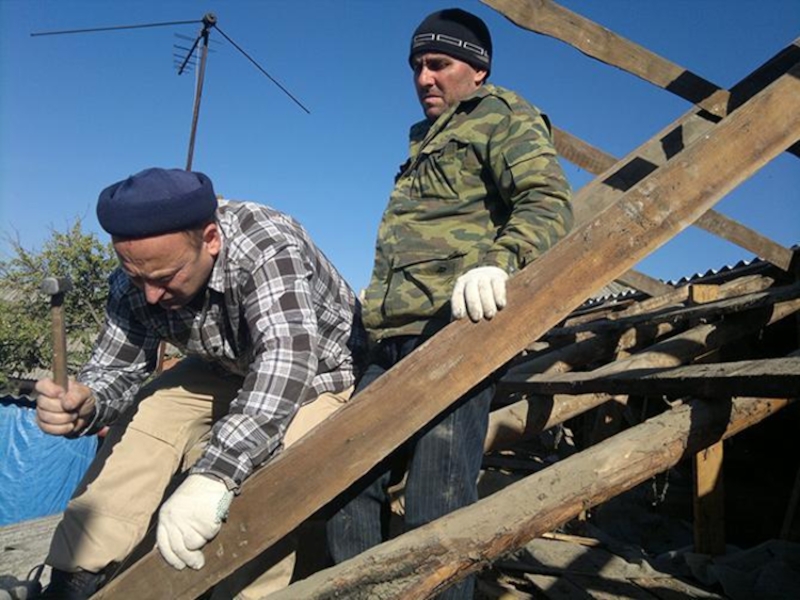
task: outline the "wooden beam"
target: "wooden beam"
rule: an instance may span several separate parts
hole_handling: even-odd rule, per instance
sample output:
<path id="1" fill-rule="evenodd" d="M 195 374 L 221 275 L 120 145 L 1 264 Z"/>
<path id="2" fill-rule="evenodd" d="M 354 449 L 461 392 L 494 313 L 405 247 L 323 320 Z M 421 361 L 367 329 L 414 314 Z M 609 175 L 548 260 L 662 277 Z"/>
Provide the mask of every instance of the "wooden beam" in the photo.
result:
<path id="1" fill-rule="evenodd" d="M 696 221 L 695 226 L 745 249 L 785 271 L 789 269 L 793 255 L 793 251 L 750 228 L 714 210 L 710 209 Z M 601 174 L 619 162 L 617 158 L 581 140 L 573 135 L 554 127 L 554 140 L 557 151 L 568 160 L 596 175 Z M 667 292 L 671 286 L 632 270 L 618 281 L 653 296 L 660 295 Z M 654 166 L 662 166 L 668 158 L 663 155 L 652 156 L 648 164 Z M 578 216 L 589 216 L 583 210 Z"/>
<path id="2" fill-rule="evenodd" d="M 535 395 L 491 412 L 484 447 L 486 452 L 498 451 L 515 445 L 574 417 L 578 416 L 611 400 L 613 396 L 606 394 L 583 394 L 577 395 L 557 394 L 552 396 L 546 395 Z"/>
<path id="3" fill-rule="evenodd" d="M 554 125 L 552 127 L 554 145 L 559 155 L 581 168 L 595 175 L 602 173 L 616 164 L 618 159 L 572 134 Z"/>
<path id="4" fill-rule="evenodd" d="M 481 0 L 521 27 L 563 41 L 590 57 L 625 71 L 691 102 L 707 112 L 709 117 L 723 117 L 739 106 L 745 99 L 769 83 L 769 74 L 762 70 L 756 72 L 740 85 L 727 91 L 695 74 L 624 38 L 602 26 L 549 0 Z M 799 48 L 797 39 L 788 49 L 789 54 L 779 55 L 765 65 L 768 72 L 777 62 L 794 55 Z M 568 152 L 564 157 L 587 158 L 591 155 L 587 148 L 577 148 L 575 154 Z M 786 150 L 800 158 L 800 142 L 796 142 Z"/>
<path id="5" fill-rule="evenodd" d="M 534 538 L 563 524 L 583 510 L 597 505 L 669 468 L 718 440 L 727 438 L 759 422 L 788 404 L 786 400 L 739 398 L 727 403 L 695 401 L 662 414 L 526 478 L 476 503 L 376 547 L 346 562 L 315 574 L 271 596 L 271 600 L 288 600 L 298 598 L 317 600 L 340 597 L 398 599 L 432 597 L 467 575 L 479 570 L 501 556 L 521 547 Z"/>
<path id="6" fill-rule="evenodd" d="M 725 554 L 724 488 L 723 473 L 723 461 L 724 451 L 723 442 L 719 441 L 698 453 L 693 458 L 694 489 L 693 504 L 694 526 L 694 549 L 695 553 L 717 556 Z"/>
<path id="7" fill-rule="evenodd" d="M 715 211 L 710 210 L 699 219 L 696 224 L 699 228 L 748 250 L 758 257 L 767 261 L 785 271 L 789 270 L 793 255 L 793 251 L 737 221 Z"/>
<path id="8" fill-rule="evenodd" d="M 609 375 L 596 376 L 595 372 L 567 374 L 531 383 L 529 388 L 538 394 L 567 394 L 604 393 L 608 394 L 682 397 L 691 395 L 709 398 L 725 398 L 737 393 L 767 397 L 800 397 L 800 358 L 776 358 L 665 368 L 630 370 Z M 615 367 L 616 363 L 607 366 Z"/>
<path id="9" fill-rule="evenodd" d="M 475 324 L 463 321 L 453 322 L 367 388 L 364 392 L 247 480 L 240 497 L 232 503 L 229 522 L 205 548 L 206 566 L 201 571 L 175 571 L 153 551 L 98 593 L 97 598 L 118 597 L 192 599 L 281 538 L 350 485 L 463 394 L 551 328 L 598 289 L 625 272 L 645 256 L 687 227 L 713 204 L 800 137 L 800 68 L 774 83 L 716 126 L 715 130 L 633 188 L 617 202 L 577 228 L 508 283 L 508 306 L 492 320 Z M 324 457 L 336 458 L 326 465 Z"/>
<path id="10" fill-rule="evenodd" d="M 550 336 L 574 336 L 580 333 L 590 332 L 595 335 L 604 334 L 644 324 L 677 323 L 707 318 L 716 318 L 749 310 L 766 307 L 800 297 L 800 283 L 775 288 L 761 292 L 756 292 L 732 298 L 727 298 L 701 305 L 679 306 L 655 312 L 635 314 L 612 319 L 608 318 L 572 326 L 563 326 L 550 332 Z"/>
<path id="11" fill-rule="evenodd" d="M 615 202 L 628 190 L 668 161 L 679 156 L 683 150 L 709 133 L 714 127 L 714 121 L 708 119 L 702 111 L 690 110 L 623 158 L 609 169 L 580 189 L 575 197 L 573 205 L 577 222 L 589 221 L 599 211 Z M 732 111 L 740 106 L 750 98 L 800 63 L 800 38 L 791 44 L 732 88 Z"/>
<path id="12" fill-rule="evenodd" d="M 679 96 L 717 116 L 725 116 L 730 93 L 703 78 L 639 45 L 628 40 L 600 25 L 549 0 L 481 0 L 486 4 L 496 9 L 517 25 L 535 32 L 553 37 L 569 44 L 588 56 L 628 72 Z"/>
<path id="13" fill-rule="evenodd" d="M 664 294 L 674 289 L 672 286 L 659 280 L 634 270 L 629 270 L 616 278 L 617 281 L 632 288 L 643 292 L 652 297 Z"/>
<path id="14" fill-rule="evenodd" d="M 543 381 L 567 370 L 552 369 L 537 373 L 535 369 L 522 369 L 517 368 L 509 371 L 500 381 L 498 387 L 501 392 L 527 392 L 533 396 L 491 412 L 485 447 L 486 451 L 494 451 L 510 447 L 541 432 L 609 401 L 613 396 L 607 393 L 563 394 L 538 394 L 537 381 Z M 800 299 L 776 305 L 769 313 L 757 318 L 729 318 L 714 324 L 702 324 L 649 347 L 627 359 L 614 362 L 592 372 L 594 376 L 626 372 L 635 369 L 647 369 L 657 367 L 669 367 L 684 364 L 710 351 L 731 344 L 772 324 L 800 311 Z M 620 348 L 627 351 L 634 346 L 630 336 L 624 336 L 620 341 Z M 579 350 L 576 356 L 583 356 L 584 350 Z M 531 361 L 543 367 L 541 361 Z"/>

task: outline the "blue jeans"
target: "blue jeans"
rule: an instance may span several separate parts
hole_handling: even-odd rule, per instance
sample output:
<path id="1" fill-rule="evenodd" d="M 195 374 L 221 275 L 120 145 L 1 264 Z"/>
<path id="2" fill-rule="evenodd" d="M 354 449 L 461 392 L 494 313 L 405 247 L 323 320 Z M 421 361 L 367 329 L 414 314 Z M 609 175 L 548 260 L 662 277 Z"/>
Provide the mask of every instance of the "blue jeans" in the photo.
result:
<path id="1" fill-rule="evenodd" d="M 389 504 L 388 487 L 400 469 L 407 470 L 405 493 L 405 529 L 410 530 L 435 520 L 457 509 L 477 501 L 477 480 L 482 460 L 490 406 L 494 391 L 494 383 L 484 383 L 470 391 L 353 486 L 346 497 L 345 504 L 327 522 L 328 549 L 334 561 L 340 563 L 388 539 Z M 356 386 L 356 394 L 423 342 L 422 338 L 405 336 L 382 341 L 375 356 Z M 471 600 L 474 592 L 474 576 L 470 576 L 443 592 L 438 598 L 450 600 Z"/>

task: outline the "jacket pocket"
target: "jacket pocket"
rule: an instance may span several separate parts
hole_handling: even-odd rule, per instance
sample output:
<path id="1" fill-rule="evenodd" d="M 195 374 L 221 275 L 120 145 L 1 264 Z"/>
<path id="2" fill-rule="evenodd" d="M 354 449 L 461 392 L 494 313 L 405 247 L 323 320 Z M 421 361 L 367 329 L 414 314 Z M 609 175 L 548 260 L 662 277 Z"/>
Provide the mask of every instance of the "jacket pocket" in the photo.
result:
<path id="1" fill-rule="evenodd" d="M 461 271 L 463 265 L 464 253 L 454 252 L 444 256 L 438 256 L 427 253 L 410 252 L 404 254 L 401 260 L 395 260 L 392 266 L 383 308 L 384 317 L 390 324 L 397 325 L 441 315 L 440 311 L 448 304 L 456 278 Z"/>
<path id="2" fill-rule="evenodd" d="M 428 200 L 458 200 L 462 186 L 461 181 L 465 173 L 470 173 L 480 170 L 480 165 L 471 146 L 467 141 L 456 138 L 451 138 L 442 143 L 422 150 L 420 159 L 414 170 L 412 189 L 412 196 L 419 199 Z"/>

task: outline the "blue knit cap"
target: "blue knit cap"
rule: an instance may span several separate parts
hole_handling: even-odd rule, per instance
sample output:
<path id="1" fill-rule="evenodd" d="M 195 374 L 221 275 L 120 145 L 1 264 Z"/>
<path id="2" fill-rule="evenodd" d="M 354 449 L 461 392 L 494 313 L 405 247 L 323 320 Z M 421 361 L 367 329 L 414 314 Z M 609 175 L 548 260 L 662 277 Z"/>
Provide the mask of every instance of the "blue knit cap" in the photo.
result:
<path id="1" fill-rule="evenodd" d="M 192 228 L 212 219 L 218 204 L 211 180 L 202 173 L 173 169 L 149 168 L 109 186 L 100 193 L 97 206 L 97 217 L 103 229 L 113 236 L 127 238 L 143 238 Z"/>

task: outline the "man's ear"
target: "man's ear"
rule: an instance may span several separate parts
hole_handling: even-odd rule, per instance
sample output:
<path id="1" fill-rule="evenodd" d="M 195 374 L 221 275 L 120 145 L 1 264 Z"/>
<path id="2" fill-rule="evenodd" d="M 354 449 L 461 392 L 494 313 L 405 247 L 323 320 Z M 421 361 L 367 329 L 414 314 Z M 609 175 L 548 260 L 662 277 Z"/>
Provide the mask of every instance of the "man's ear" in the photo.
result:
<path id="1" fill-rule="evenodd" d="M 222 243 L 220 231 L 216 222 L 212 222 L 205 226 L 203 232 L 203 244 L 211 256 L 216 256 L 220 253 Z"/>

